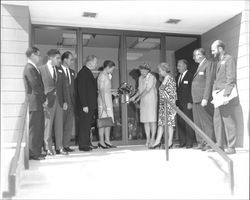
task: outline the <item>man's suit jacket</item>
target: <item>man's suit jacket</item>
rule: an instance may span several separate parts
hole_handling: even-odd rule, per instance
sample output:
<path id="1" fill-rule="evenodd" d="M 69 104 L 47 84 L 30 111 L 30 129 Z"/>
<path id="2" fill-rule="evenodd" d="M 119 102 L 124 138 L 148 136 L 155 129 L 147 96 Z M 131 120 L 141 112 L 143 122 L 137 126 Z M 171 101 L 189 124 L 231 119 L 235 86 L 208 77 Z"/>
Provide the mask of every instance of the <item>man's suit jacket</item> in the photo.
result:
<path id="1" fill-rule="evenodd" d="M 200 103 L 202 100 L 203 99 L 209 100 L 211 96 L 212 85 L 213 71 L 212 62 L 206 59 L 205 59 L 202 64 L 198 66 L 196 73 L 195 73 L 193 78 L 191 90 L 193 103 Z"/>
<path id="2" fill-rule="evenodd" d="M 176 104 L 179 106 L 183 107 L 187 107 L 188 102 L 189 103 L 192 103 L 191 88 L 192 81 L 193 77 L 193 74 L 189 71 L 187 71 L 185 75 L 182 79 L 182 80 L 178 86 L 178 81 L 180 74 L 178 75 L 176 79 L 177 87 L 177 100 Z"/>
<path id="3" fill-rule="evenodd" d="M 236 83 L 236 65 L 234 60 L 232 56 L 228 55 L 225 55 L 224 58 L 217 63 L 216 74 L 216 76 L 213 87 L 213 90 L 220 90 L 225 89 L 225 95 L 230 95 L 233 88 Z"/>
<path id="4" fill-rule="evenodd" d="M 77 103 L 78 111 L 82 110 L 83 107 L 87 107 L 90 109 L 96 109 L 97 107 L 97 88 L 96 81 L 90 69 L 89 69 L 85 66 L 83 66 L 81 70 L 79 72 L 76 79 L 76 87 Z"/>
<path id="5" fill-rule="evenodd" d="M 44 86 L 43 84 L 41 75 L 33 65 L 29 63 L 27 63 L 24 69 L 23 75 L 26 93 L 28 97 L 29 105 L 29 110 L 32 111 L 36 111 L 43 110 L 43 103 L 44 103 L 46 98 L 44 92 Z"/>
<path id="6" fill-rule="evenodd" d="M 66 101 L 69 107 L 70 106 L 74 108 L 75 106 L 75 72 L 74 70 L 69 68 L 69 74 L 71 79 L 71 83 L 70 84 L 66 74 L 65 73 L 62 67 L 59 68 L 64 72 L 64 78 L 66 89 Z"/>
<path id="7" fill-rule="evenodd" d="M 54 81 L 52 75 L 51 76 L 48 66 L 46 65 L 48 64 L 44 65 L 39 68 L 41 73 L 43 82 L 44 84 L 45 92 L 47 99 L 47 107 L 50 108 L 54 105 L 56 97 L 57 95 L 58 101 L 60 106 L 63 107 L 63 103 L 65 103 L 67 98 L 66 94 L 66 90 L 64 78 L 64 72 L 58 67 L 56 67 L 56 81 Z"/>

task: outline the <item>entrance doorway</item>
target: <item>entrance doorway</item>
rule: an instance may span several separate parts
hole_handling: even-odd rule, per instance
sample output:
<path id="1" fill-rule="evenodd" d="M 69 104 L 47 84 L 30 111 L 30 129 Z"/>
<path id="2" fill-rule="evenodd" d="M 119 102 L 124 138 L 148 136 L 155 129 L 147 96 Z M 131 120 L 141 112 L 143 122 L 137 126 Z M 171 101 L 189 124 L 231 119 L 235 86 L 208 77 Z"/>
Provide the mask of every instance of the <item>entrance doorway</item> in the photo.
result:
<path id="1" fill-rule="evenodd" d="M 76 73 L 80 70 L 84 63 L 85 58 L 89 55 L 95 55 L 98 59 L 98 67 L 102 66 L 104 60 L 111 60 L 116 64 L 116 68 L 113 73 L 112 80 L 112 88 L 117 89 L 121 83 L 126 82 L 131 85 L 136 89 L 138 86 L 137 78 L 140 76 L 138 68 L 140 64 L 146 63 L 150 65 L 153 74 L 159 79 L 157 71 L 157 65 L 161 62 L 168 62 L 172 67 L 172 74 L 175 78 L 177 74 L 176 69 L 176 60 L 183 58 L 192 61 L 192 50 L 200 46 L 200 35 L 194 35 L 174 34 L 118 30 L 95 29 L 89 28 L 66 27 L 38 25 L 32 25 L 32 45 L 36 46 L 41 50 L 42 58 L 41 64 L 45 64 L 47 60 L 46 54 L 49 49 L 54 48 L 59 49 L 61 53 L 68 51 L 72 52 L 75 57 L 75 63 L 72 67 Z M 136 145 L 145 143 L 145 134 L 143 124 L 140 123 L 139 115 L 140 111 L 137 105 L 123 103 L 119 100 L 114 102 L 114 113 L 115 125 L 111 131 L 111 140 L 114 145 Z M 96 129 L 93 133 L 93 141 L 98 141 L 98 133 Z M 93 73 L 96 78 L 99 72 L 97 68 Z M 74 138 L 75 132 L 72 137 Z M 192 63 L 194 67 L 196 66 Z"/>

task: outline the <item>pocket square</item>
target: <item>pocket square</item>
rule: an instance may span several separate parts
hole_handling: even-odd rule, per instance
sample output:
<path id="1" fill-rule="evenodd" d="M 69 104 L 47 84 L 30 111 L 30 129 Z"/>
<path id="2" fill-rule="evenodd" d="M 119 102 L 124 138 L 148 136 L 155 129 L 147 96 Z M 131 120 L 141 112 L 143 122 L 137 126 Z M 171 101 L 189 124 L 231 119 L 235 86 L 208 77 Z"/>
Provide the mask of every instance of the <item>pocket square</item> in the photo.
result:
<path id="1" fill-rule="evenodd" d="M 62 70 L 58 70 L 58 72 L 62 73 Z"/>
<path id="2" fill-rule="evenodd" d="M 202 71 L 198 73 L 200 74 L 198 75 L 204 75 L 204 72 Z"/>
<path id="3" fill-rule="evenodd" d="M 185 81 L 182 83 L 187 84 L 188 84 L 188 81 Z"/>

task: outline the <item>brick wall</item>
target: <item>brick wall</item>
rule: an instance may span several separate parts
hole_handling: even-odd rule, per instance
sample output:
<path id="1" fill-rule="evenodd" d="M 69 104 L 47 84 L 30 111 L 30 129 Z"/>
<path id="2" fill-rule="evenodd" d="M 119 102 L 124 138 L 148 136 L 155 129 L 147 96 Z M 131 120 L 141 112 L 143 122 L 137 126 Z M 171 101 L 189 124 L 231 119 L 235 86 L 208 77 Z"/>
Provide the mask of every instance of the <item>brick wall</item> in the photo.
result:
<path id="1" fill-rule="evenodd" d="M 214 40 L 219 39 L 225 42 L 226 46 L 226 50 L 230 55 L 234 56 L 237 62 L 237 80 L 241 107 L 236 111 L 239 115 L 238 119 L 238 146 L 249 147 L 249 89 L 249 1 L 246 1 L 245 8 L 241 13 L 202 35 L 202 46 L 206 51 L 209 55 L 211 45 Z M 244 121 L 244 124 L 240 124 Z M 242 112 L 243 114 L 243 119 L 242 118 Z"/>

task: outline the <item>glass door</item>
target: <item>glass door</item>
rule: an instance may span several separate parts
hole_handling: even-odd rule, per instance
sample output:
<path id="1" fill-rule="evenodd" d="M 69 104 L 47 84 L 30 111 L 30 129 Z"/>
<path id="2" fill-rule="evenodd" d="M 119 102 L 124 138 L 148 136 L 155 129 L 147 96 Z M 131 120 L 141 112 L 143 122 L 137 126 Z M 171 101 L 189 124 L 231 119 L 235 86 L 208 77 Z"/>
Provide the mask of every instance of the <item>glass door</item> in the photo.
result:
<path id="1" fill-rule="evenodd" d="M 128 84 L 132 85 L 136 89 L 138 89 L 138 82 L 140 73 L 138 66 L 145 63 L 149 65 L 151 69 L 151 73 L 156 76 L 156 77 L 159 82 L 159 77 L 157 71 L 157 66 L 160 62 L 160 38 L 146 37 L 126 37 L 127 57 L 126 55 L 127 71 L 127 80 Z M 144 124 L 140 122 L 140 108 L 139 104 L 135 104 L 131 102 L 127 105 L 128 129 L 128 133 L 127 135 L 129 144 L 145 144 L 145 135 Z"/>
<path id="2" fill-rule="evenodd" d="M 116 66 L 115 70 L 113 72 L 111 81 L 112 89 L 118 89 L 120 82 L 120 70 L 119 59 L 118 59 L 120 36 L 112 35 L 99 34 L 88 32 L 84 32 L 84 29 L 81 34 L 82 44 L 82 52 L 83 58 L 82 56 L 83 64 L 86 59 L 88 55 L 95 55 L 98 60 L 97 69 L 92 72 L 96 80 L 100 72 L 98 69 L 102 66 L 105 60 L 110 60 L 114 62 Z M 123 139 L 122 134 L 121 110 L 121 105 L 119 99 L 113 97 L 114 125 L 111 129 L 110 138 L 113 144 L 118 145 L 123 143 L 122 140 Z M 95 124 L 94 124 L 91 132 L 92 134 L 92 141 L 94 142 L 99 140 L 98 135 L 98 129 Z M 96 110 L 95 120 L 98 116 L 98 113 Z M 78 70 L 80 70 L 82 66 L 80 66 Z M 96 120 L 92 121 L 96 124 Z"/>

